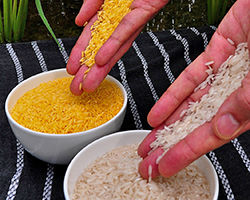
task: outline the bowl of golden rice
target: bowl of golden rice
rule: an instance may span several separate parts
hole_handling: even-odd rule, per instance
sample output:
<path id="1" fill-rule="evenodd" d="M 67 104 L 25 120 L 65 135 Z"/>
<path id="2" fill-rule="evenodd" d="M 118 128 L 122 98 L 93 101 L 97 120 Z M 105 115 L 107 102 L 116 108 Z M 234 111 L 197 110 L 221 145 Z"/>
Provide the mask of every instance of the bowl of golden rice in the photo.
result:
<path id="1" fill-rule="evenodd" d="M 16 86 L 9 94 L 5 103 L 5 111 L 10 125 L 14 134 L 19 141 L 28 152 L 39 159 L 54 164 L 68 164 L 75 155 L 85 146 L 95 140 L 105 135 L 118 131 L 121 127 L 125 116 L 127 104 L 127 95 L 125 90 L 121 83 L 113 77 L 108 75 L 99 87 L 92 93 L 83 92 L 82 96 L 74 96 L 70 91 L 70 84 L 73 77 L 68 74 L 65 68 L 40 73 L 25 80 Z"/>
<path id="2" fill-rule="evenodd" d="M 137 148 L 139 144 L 146 136 L 151 131 L 147 130 L 131 130 L 111 134 L 98 139 L 85 147 L 73 158 L 68 167 L 64 179 L 64 194 L 66 200 L 87 199 L 174 199 L 202 199 L 217 200 L 219 189 L 218 178 L 215 170 L 209 159 L 205 155 L 200 158 L 177 174 L 169 178 L 162 177 L 160 176 L 151 180 L 142 179 L 138 171 L 138 166 L 142 159 L 137 153 Z"/>

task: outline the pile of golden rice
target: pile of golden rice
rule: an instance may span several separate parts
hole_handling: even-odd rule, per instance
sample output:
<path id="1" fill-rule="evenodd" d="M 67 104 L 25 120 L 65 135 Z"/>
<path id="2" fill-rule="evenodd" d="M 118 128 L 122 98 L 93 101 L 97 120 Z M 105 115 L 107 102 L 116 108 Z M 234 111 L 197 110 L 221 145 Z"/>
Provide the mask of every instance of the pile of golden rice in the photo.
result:
<path id="1" fill-rule="evenodd" d="M 73 77 L 68 77 L 66 78 L 61 78 L 41 84 L 37 87 L 24 94 L 16 103 L 11 112 L 12 117 L 16 122 L 25 127 L 38 132 L 58 134 L 64 134 L 85 131 L 101 125 L 113 118 L 122 108 L 124 99 L 121 90 L 113 83 L 105 79 L 102 84 L 92 93 L 83 92 L 82 96 L 76 96 L 72 95 L 69 88 Z"/>

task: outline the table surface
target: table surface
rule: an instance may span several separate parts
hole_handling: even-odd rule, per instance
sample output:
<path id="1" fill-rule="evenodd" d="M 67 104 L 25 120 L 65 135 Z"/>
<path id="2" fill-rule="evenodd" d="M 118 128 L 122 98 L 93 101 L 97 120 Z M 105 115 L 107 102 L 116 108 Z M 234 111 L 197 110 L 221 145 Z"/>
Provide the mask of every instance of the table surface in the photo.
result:
<path id="1" fill-rule="evenodd" d="M 63 199 L 63 181 L 67 165 L 55 165 L 43 162 L 35 158 L 25 151 L 21 144 L 16 139 L 7 121 L 4 109 L 4 103 L 9 92 L 20 82 L 35 74 L 54 69 L 65 68 L 68 58 L 77 38 L 63 38 L 59 40 L 63 49 L 60 49 L 55 42 L 51 40 L 45 41 L 35 41 L 24 43 L 0 44 L 0 83 L 1 87 L 0 92 L 0 164 L 0 199 Z M 128 51 L 111 70 L 110 74 L 119 80 L 125 87 L 128 94 L 128 109 L 121 130 L 151 129 L 147 122 L 147 115 L 150 109 L 163 93 L 185 68 L 189 64 L 205 49 L 214 32 L 217 27 L 201 27 L 178 30 L 170 30 L 159 32 L 150 32 L 141 34 L 136 40 Z M 227 144 L 207 154 L 214 166 L 218 174 L 220 187 L 219 192 L 219 199 L 249 199 L 250 195 L 250 133 L 246 132 L 239 137 L 233 140 Z"/>

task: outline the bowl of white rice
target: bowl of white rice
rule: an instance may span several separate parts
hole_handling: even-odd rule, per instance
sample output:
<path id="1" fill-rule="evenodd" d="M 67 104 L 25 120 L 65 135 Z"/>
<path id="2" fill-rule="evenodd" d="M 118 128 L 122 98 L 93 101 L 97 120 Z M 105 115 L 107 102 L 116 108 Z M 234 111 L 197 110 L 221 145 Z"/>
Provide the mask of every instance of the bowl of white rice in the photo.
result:
<path id="1" fill-rule="evenodd" d="M 139 144 L 146 136 L 151 131 L 147 130 L 132 130 L 130 131 L 118 132 L 101 138 L 93 142 L 81 150 L 72 160 L 67 169 L 64 179 L 64 194 L 66 200 L 83 199 L 171 199 L 207 199 L 214 200 L 218 199 L 219 186 L 216 172 L 210 161 L 205 155 L 200 158 L 177 174 L 168 179 L 160 176 L 152 180 L 146 180 L 141 178 L 138 172 L 138 166 L 142 159 L 137 153 L 137 148 Z"/>

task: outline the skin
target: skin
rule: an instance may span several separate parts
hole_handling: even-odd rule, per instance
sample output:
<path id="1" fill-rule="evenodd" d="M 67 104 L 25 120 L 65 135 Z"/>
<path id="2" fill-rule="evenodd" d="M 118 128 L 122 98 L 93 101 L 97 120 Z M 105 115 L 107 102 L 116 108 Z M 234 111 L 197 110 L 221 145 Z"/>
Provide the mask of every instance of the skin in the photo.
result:
<path id="1" fill-rule="evenodd" d="M 75 21 L 78 26 L 83 26 L 85 22 L 88 22 L 83 31 L 72 51 L 67 65 L 67 69 L 68 73 L 75 76 L 70 87 L 71 91 L 74 95 L 79 95 L 84 91 L 91 92 L 95 90 L 100 84 L 114 65 L 131 46 L 133 41 L 134 41 L 141 31 L 146 23 L 157 14 L 157 12 L 170 0 L 159 0 L 155 1 L 145 0 L 136 0 L 132 3 L 131 7 L 132 11 L 124 17 L 114 32 L 111 36 L 101 48 L 96 55 L 95 62 L 96 63 L 91 69 L 87 76 L 83 79 L 84 75 L 84 71 L 88 70 L 86 66 L 80 66 L 79 61 L 81 57 L 81 53 L 87 46 L 90 39 L 90 28 L 93 23 L 97 18 L 97 12 L 104 0 L 85 0 L 83 5 Z M 83 89 L 79 90 L 79 85 L 82 81 L 82 88 Z"/>
<path id="2" fill-rule="evenodd" d="M 148 155 L 150 148 L 150 143 L 155 140 L 155 134 L 158 129 L 162 129 L 164 124 L 169 125 L 177 120 L 182 110 L 187 108 L 188 102 L 199 100 L 207 90 L 200 90 L 193 92 L 198 85 L 205 80 L 207 76 L 205 62 L 214 61 L 211 67 L 216 71 L 219 67 L 235 50 L 238 44 L 243 42 L 247 42 L 250 48 L 250 0 L 237 0 L 218 27 L 205 51 L 187 67 L 167 90 L 153 107 L 148 115 L 148 122 L 154 128 L 151 132 L 140 145 L 138 149 L 138 154 L 144 158 L 139 167 L 139 172 L 143 178 L 148 178 L 148 166 L 152 164 L 152 179 L 160 174 L 166 177 L 170 177 L 204 154 L 221 146 L 227 143 L 244 132 L 250 129 L 250 74 L 248 74 L 242 82 L 242 86 L 232 93 L 222 105 L 213 119 L 209 122 L 199 127 L 170 149 L 163 157 L 157 166 L 155 163 L 156 158 L 164 152 L 160 148 Z M 126 15 L 110 38 L 102 47 L 96 56 L 96 64 L 92 68 L 85 79 L 83 80 L 84 72 L 87 67 L 78 65 L 81 55 L 81 51 L 85 49 L 90 38 L 90 26 L 96 18 L 96 13 L 103 1 L 97 0 L 86 0 L 83 5 L 76 19 L 77 25 L 82 25 L 88 20 L 89 24 L 84 28 L 83 32 L 72 51 L 67 67 L 69 74 L 76 75 L 71 85 L 71 90 L 73 94 L 78 95 L 83 92 L 79 89 L 79 85 L 82 81 L 82 88 L 86 91 L 93 91 L 101 82 L 113 66 L 129 48 L 144 26 L 168 1 L 158 0 L 154 1 L 142 0 L 135 0 L 131 6 L 132 11 Z M 234 46 L 228 42 L 227 37 L 234 41 Z"/>

